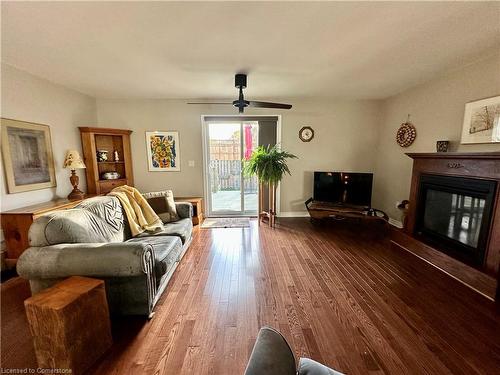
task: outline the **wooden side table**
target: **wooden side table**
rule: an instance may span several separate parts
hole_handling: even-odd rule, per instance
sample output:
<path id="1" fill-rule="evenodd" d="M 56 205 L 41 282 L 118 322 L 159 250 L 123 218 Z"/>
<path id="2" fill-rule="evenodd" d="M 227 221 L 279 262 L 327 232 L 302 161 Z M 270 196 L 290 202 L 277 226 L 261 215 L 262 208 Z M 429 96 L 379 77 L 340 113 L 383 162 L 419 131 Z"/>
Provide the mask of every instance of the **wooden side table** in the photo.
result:
<path id="1" fill-rule="evenodd" d="M 203 202 L 203 198 L 199 197 L 174 197 L 175 201 L 180 202 L 184 201 L 185 202 L 190 202 L 193 206 L 193 215 L 192 222 L 193 220 L 193 225 L 197 225 L 202 223 L 204 219 Z"/>
<path id="2" fill-rule="evenodd" d="M 73 375 L 82 374 L 107 350 L 111 347 L 112 343 L 108 308 L 105 291 L 104 281 L 90 278 L 75 276 L 67 279 L 25 300 L 25 307 L 31 332 L 33 336 L 36 356 L 39 367 L 53 369 L 71 369 Z"/>
<path id="3" fill-rule="evenodd" d="M 7 211 L 1 213 L 1 224 L 5 239 L 7 251 L 7 257 L 6 261 L 15 264 L 15 260 L 29 247 L 28 231 L 34 220 L 40 216 L 58 210 L 73 208 L 83 200 L 81 199 L 76 200 L 60 199 L 50 201 Z M 88 195 L 85 198 L 91 197 L 95 195 Z"/>

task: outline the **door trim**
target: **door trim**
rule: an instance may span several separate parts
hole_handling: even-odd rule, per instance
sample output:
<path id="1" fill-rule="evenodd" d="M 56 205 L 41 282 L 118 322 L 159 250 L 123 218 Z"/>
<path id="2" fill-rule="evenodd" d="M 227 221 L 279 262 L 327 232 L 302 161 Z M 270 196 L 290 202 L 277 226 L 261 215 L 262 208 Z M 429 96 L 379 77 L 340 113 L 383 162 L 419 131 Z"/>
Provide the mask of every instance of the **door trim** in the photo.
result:
<path id="1" fill-rule="evenodd" d="M 208 160 L 208 140 L 207 136 L 208 128 L 208 121 L 205 120 L 206 117 L 211 117 L 215 116 L 220 117 L 234 118 L 237 117 L 243 119 L 239 121 L 244 121 L 244 118 L 249 117 L 265 117 L 274 116 L 278 118 L 277 124 L 276 143 L 281 143 L 281 138 L 282 134 L 281 130 L 282 116 L 280 115 L 269 114 L 265 115 L 211 115 L 205 114 L 201 116 L 202 138 L 202 146 L 203 156 L 202 160 L 203 164 L 203 171 L 202 176 L 203 180 L 204 196 L 207 217 L 218 217 L 212 215 L 209 211 L 211 195 L 210 190 L 209 176 L 207 160 Z M 278 185 L 276 195 L 276 199 L 277 215 L 279 216 L 281 209 L 280 199 L 281 195 L 280 193 L 281 187 L 279 183 Z M 240 214 L 224 214 L 221 216 L 243 216 Z"/>

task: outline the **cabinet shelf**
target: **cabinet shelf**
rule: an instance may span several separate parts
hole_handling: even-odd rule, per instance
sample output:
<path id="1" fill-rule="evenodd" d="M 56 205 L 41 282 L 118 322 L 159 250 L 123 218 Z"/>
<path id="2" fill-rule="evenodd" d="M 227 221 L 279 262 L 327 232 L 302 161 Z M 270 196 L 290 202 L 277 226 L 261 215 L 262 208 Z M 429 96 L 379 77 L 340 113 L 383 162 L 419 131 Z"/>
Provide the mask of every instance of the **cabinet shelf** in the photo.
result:
<path id="1" fill-rule="evenodd" d="M 100 179 L 97 181 L 102 182 L 110 182 L 114 181 L 119 182 L 125 182 L 128 180 L 125 178 L 121 178 L 117 179 Z"/>
<path id="2" fill-rule="evenodd" d="M 130 130 L 103 128 L 80 127 L 84 160 L 86 167 L 87 187 L 88 193 L 95 194 L 105 194 L 119 186 L 125 185 L 134 186 L 130 140 Z M 112 152 L 117 152 L 121 160 L 117 161 L 112 160 L 98 161 L 96 157 L 97 150 L 107 150 L 111 159 L 114 157 Z M 117 179 L 104 179 L 100 176 L 108 172 L 117 172 L 121 177 Z"/>

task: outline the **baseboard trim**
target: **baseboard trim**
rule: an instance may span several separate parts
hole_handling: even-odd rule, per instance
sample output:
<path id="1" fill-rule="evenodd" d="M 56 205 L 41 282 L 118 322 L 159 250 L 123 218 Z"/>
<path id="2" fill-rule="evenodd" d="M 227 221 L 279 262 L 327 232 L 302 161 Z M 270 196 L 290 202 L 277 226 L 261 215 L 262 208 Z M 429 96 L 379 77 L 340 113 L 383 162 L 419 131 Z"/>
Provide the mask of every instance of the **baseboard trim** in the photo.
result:
<path id="1" fill-rule="evenodd" d="M 306 211 L 287 211 L 283 212 L 279 212 L 278 217 L 310 217 L 309 213 Z M 401 229 L 403 228 L 403 225 L 401 221 L 396 220 L 392 218 L 389 218 L 389 224 L 390 224 L 395 227 Z"/>
<path id="2" fill-rule="evenodd" d="M 389 224 L 397 228 L 401 229 L 403 228 L 403 224 L 402 222 L 392 218 L 389 218 Z"/>
<path id="3" fill-rule="evenodd" d="M 278 216 L 279 217 L 310 217 L 309 213 L 306 211 L 290 211 L 288 212 L 280 212 Z"/>

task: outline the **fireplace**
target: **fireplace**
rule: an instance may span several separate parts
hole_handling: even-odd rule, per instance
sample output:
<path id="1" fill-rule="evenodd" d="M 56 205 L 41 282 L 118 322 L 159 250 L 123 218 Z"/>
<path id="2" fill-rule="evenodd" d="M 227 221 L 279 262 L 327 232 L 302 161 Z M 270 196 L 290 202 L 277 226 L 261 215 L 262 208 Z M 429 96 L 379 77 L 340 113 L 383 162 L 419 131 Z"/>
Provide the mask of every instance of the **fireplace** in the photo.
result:
<path id="1" fill-rule="evenodd" d="M 409 210 L 405 231 L 415 242 L 415 251 L 421 251 L 417 255 L 474 289 L 500 303 L 500 152 L 470 153 L 446 153 L 408 153 L 413 160 Z"/>
<path id="2" fill-rule="evenodd" d="M 425 242 L 453 257 L 473 266 L 480 267 L 484 264 L 496 187 L 496 181 L 470 178 L 425 174 L 421 174 L 420 179 L 416 223 L 416 235 Z"/>

